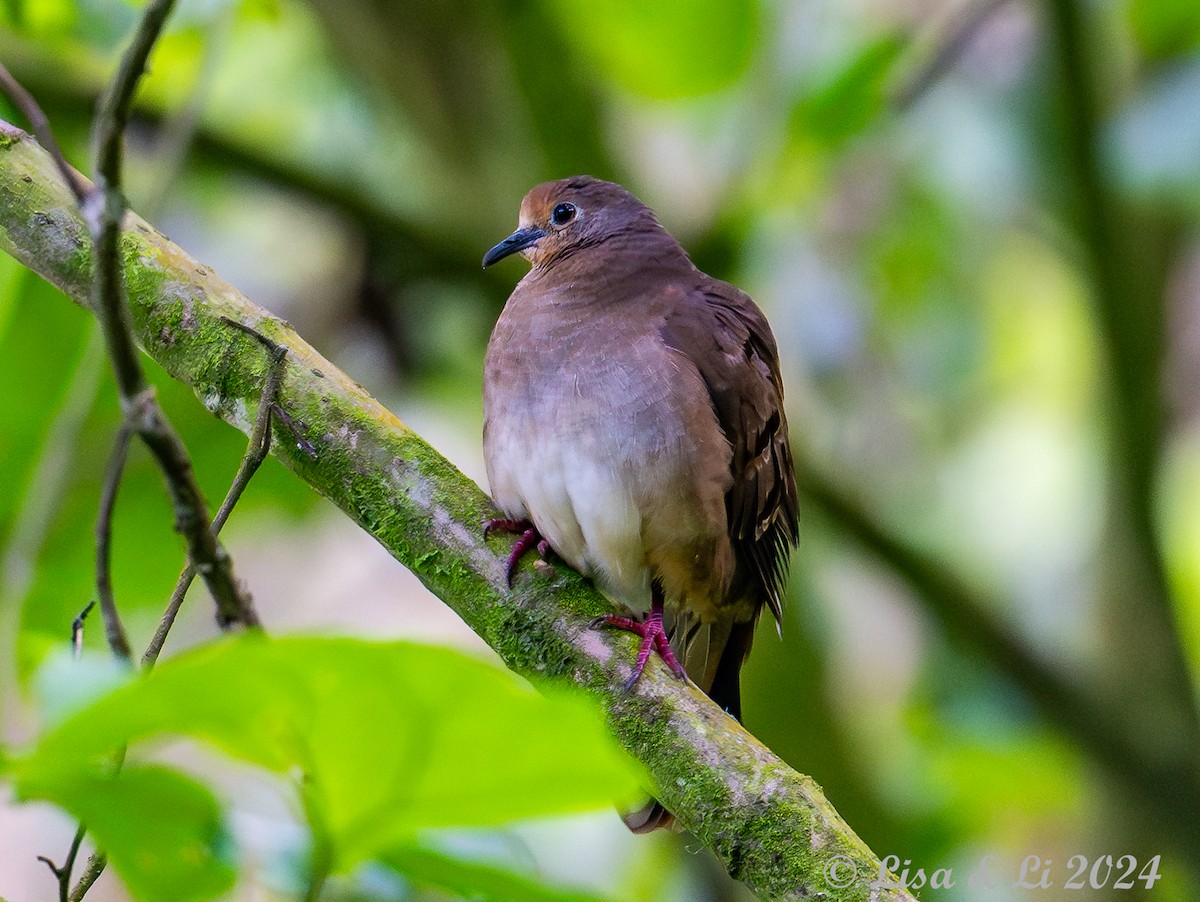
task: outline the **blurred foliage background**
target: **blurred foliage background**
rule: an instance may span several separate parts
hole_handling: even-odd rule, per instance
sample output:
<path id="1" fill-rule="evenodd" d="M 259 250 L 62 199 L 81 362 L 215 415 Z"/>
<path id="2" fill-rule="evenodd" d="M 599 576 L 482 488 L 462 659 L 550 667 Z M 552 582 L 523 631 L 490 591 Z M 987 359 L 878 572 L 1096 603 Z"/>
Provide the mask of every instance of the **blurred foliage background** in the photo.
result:
<path id="1" fill-rule="evenodd" d="M 1071 855 L 1162 857 L 1154 888 L 1085 890 L 1089 898 L 1191 899 L 1200 896 L 1200 412 L 1200 9 L 1193 0 L 723 0 L 583 1 L 192 0 L 180 4 L 140 95 L 126 170 L 131 205 L 186 249 L 282 317 L 481 483 L 481 357 L 492 324 L 521 266 L 480 271 L 480 254 L 512 229 L 521 195 L 538 181 L 584 172 L 621 181 L 655 209 L 703 269 L 745 287 L 768 313 L 779 341 L 805 500 L 783 640 L 764 629 L 745 674 L 746 725 L 799 770 L 812 775 L 875 852 L 965 876 L 990 854 L 1006 885 L 981 896 L 964 881 L 925 899 L 1064 899 Z M 92 321 L 7 258 L 0 265 L 0 649 L 4 737 L 15 742 L 35 732 L 40 716 L 24 686 L 91 594 L 94 513 L 118 408 Z M 419 637 L 479 647 L 461 623 L 343 518 L 272 462 L 258 476 L 225 533 L 270 629 Z M 117 0 L 6 0 L 0 4 L 0 57 L 44 105 L 73 162 L 87 171 L 86 124 L 139 6 Z M 724 900 L 746 897 L 687 837 L 633 838 L 608 814 L 475 837 L 532 871 L 625 899 Z M 144 645 L 177 574 L 181 555 L 155 470 L 136 455 L 116 512 L 116 591 L 132 633 Z M 45 898 L 51 879 L 34 857 L 66 848 L 74 825 L 46 808 L 0 809 L 0 897 Z M 210 498 L 222 495 L 243 441 L 160 373 L 159 393 L 187 440 Z M 211 612 L 198 589 L 167 652 L 211 638 Z M 445 898 L 367 878 L 330 889 L 341 898 Z M 1054 862 L 1053 889 L 1012 888 L 1027 854 Z M 278 849 L 281 813 L 248 811 L 266 861 Z M 267 866 L 244 877 L 246 898 L 287 897 Z M 125 898 L 110 876 L 88 898 Z"/>

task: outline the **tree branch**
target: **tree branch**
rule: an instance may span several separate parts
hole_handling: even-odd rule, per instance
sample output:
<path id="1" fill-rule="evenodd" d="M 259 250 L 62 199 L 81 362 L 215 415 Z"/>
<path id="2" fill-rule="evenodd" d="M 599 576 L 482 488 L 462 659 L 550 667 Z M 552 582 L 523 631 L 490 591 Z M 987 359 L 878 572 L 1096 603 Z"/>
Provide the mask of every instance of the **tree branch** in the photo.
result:
<path id="1" fill-rule="evenodd" d="M 248 433 L 254 427 L 246 410 L 258 399 L 269 366 L 256 339 L 228 326 L 223 317 L 246 324 L 288 350 L 280 381 L 280 402 L 298 436 L 283 427 L 271 449 L 281 461 L 360 524 L 450 606 L 514 669 L 529 676 L 568 679 L 596 693 L 606 704 L 612 728 L 624 745 L 647 765 L 656 794 L 732 873 L 765 899 L 797 900 L 821 893 L 840 900 L 912 899 L 904 890 L 870 884 L 879 875 L 880 861 L 845 823 L 812 780 L 792 770 L 692 685 L 681 685 L 662 665 L 649 668 L 630 695 L 620 691 L 633 657 L 634 637 L 589 631 L 588 621 L 611 607 L 577 575 L 560 566 L 548 576 L 522 570 L 511 591 L 505 585 L 505 549 L 484 543 L 481 524 L 496 513 L 480 489 L 284 324 L 253 303 L 132 214 L 121 242 L 132 323 L 142 347 L 176 378 L 192 386 L 210 411 Z M 20 130 L 0 124 L 0 246 L 87 307 L 90 257 L 82 222 L 48 155 Z"/>

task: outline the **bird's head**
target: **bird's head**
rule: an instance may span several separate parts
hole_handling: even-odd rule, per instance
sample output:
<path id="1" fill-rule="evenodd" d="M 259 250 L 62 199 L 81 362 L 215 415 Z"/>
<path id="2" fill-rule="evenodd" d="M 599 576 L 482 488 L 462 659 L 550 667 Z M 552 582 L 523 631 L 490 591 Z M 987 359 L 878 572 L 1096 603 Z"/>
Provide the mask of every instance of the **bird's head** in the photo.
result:
<path id="1" fill-rule="evenodd" d="M 587 176 L 579 176 L 538 185 L 528 192 L 521 205 L 517 230 L 486 253 L 482 261 L 485 268 L 519 251 L 535 267 L 543 267 L 555 261 L 563 260 L 579 251 L 602 244 L 617 236 L 641 233 L 664 234 L 652 212 L 631 194 L 619 185 Z"/>

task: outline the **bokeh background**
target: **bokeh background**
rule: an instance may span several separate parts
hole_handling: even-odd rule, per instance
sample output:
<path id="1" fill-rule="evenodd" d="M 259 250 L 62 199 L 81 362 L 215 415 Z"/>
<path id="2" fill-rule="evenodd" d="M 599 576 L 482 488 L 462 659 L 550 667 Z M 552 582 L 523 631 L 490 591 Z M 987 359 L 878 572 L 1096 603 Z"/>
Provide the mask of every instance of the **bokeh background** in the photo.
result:
<path id="1" fill-rule="evenodd" d="M 520 197 L 536 182 L 584 172 L 621 181 L 655 209 L 704 270 L 745 287 L 769 314 L 779 342 L 802 488 L 802 546 L 794 557 L 783 639 L 764 627 L 744 676 L 746 725 L 798 769 L 813 776 L 870 847 L 913 868 L 954 867 L 959 885 L 921 893 L 933 899 L 1200 898 L 1200 395 L 1200 6 L 1192 0 L 611 0 L 423 0 L 191 0 L 181 3 L 139 98 L 126 167 L 131 204 L 172 238 L 304 335 L 482 485 L 480 371 L 488 332 L 523 263 L 480 270 L 481 253 L 513 229 Z M 0 260 L 0 729 L 16 745 L 39 726 L 32 676 L 91 594 L 94 514 L 118 408 L 93 321 L 8 258 Z M 461 622 L 342 516 L 271 461 L 256 479 L 225 533 L 270 630 L 419 637 L 478 648 Z M 472 841 L 532 872 L 629 900 L 734 900 L 748 898 L 688 836 L 632 837 L 611 814 L 517 827 Z M 0 58 L 41 101 L 74 163 L 87 172 L 87 122 L 139 7 L 117 0 L 5 0 L 0 5 Z M 182 553 L 153 467 L 136 454 L 116 511 L 116 590 L 136 645 L 145 644 L 179 569 Z M 49 807 L 0 807 L 0 898 L 48 899 L 54 886 L 36 854 L 62 855 L 74 825 Z M 224 494 L 244 441 L 155 370 L 160 396 L 189 443 L 210 498 Z M 262 851 L 236 898 L 288 898 L 275 861 L 297 842 L 285 806 L 253 792 L 239 796 L 240 825 Z M 1155 886 L 1096 890 L 1063 888 L 1072 856 L 1161 858 Z M 370 873 L 330 887 L 331 899 L 445 899 Z M 209 603 L 195 590 L 168 653 L 214 636 Z M 1052 889 L 1012 887 L 1028 854 L 1052 861 Z M 964 878 L 989 856 L 1001 887 L 971 890 Z M 126 898 L 108 874 L 88 898 Z"/>

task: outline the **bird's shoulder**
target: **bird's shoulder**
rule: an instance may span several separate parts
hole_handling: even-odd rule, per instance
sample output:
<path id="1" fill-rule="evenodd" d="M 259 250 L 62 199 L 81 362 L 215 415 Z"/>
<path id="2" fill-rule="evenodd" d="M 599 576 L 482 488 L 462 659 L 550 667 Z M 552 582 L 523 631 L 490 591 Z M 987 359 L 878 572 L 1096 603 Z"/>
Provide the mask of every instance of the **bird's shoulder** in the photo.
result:
<path id="1" fill-rule="evenodd" d="M 711 392 L 721 400 L 758 399 L 764 403 L 782 405 L 782 389 L 776 341 L 764 314 L 750 296 L 733 285 L 698 272 L 689 284 L 677 282 L 661 291 L 663 320 L 660 332 L 665 344 L 688 358 L 699 368 Z"/>

